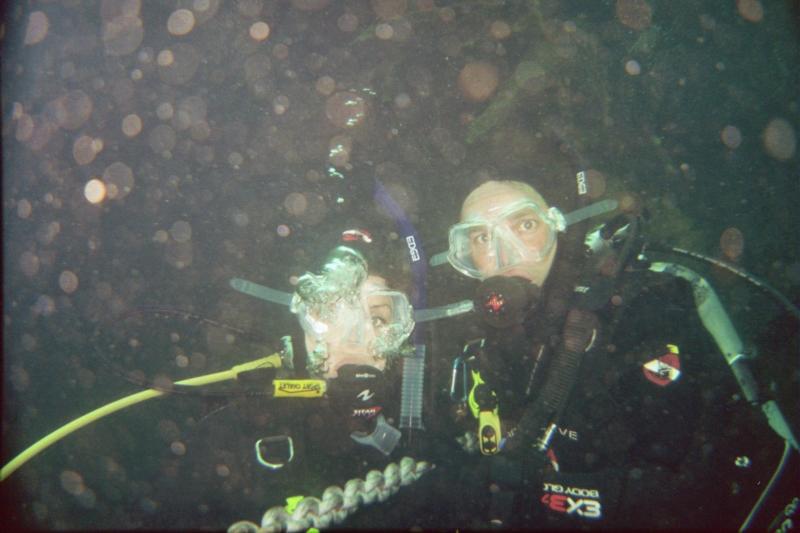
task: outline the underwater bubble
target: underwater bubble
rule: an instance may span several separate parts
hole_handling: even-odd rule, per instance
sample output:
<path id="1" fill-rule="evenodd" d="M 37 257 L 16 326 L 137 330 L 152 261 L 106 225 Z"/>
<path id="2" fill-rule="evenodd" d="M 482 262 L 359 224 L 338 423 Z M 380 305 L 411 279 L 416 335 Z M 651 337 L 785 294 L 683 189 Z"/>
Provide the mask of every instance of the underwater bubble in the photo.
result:
<path id="1" fill-rule="evenodd" d="M 340 30 L 344 32 L 349 33 L 354 31 L 358 28 L 359 20 L 355 14 L 347 12 L 340 16 L 337 21 L 337 25 Z"/>
<path id="2" fill-rule="evenodd" d="M 744 19 L 750 22 L 757 23 L 762 21 L 764 13 L 763 10 L 763 6 L 759 0 L 737 0 L 736 4 L 739 15 Z"/>
<path id="3" fill-rule="evenodd" d="M 281 237 L 287 237 L 290 235 L 291 231 L 288 225 L 284 224 L 279 224 L 276 229 L 276 233 Z"/>
<path id="4" fill-rule="evenodd" d="M 467 101 L 474 102 L 482 102 L 487 100 L 493 96 L 498 86 L 499 80 L 498 69 L 493 65 L 486 62 L 470 62 L 463 67 L 458 77 L 458 85 L 462 94 Z"/>
<path id="5" fill-rule="evenodd" d="M 511 36 L 512 31 L 511 27 L 506 21 L 500 20 L 496 20 L 491 23 L 489 30 L 490 36 L 495 40 L 504 40 Z"/>
<path id="6" fill-rule="evenodd" d="M 329 151 L 328 160 L 334 167 L 341 168 L 346 167 L 349 163 L 353 145 L 352 138 L 346 135 L 335 135 L 329 142 Z"/>
<path id="7" fill-rule="evenodd" d="M 60 274 L 59 279 L 59 286 L 65 293 L 70 294 L 76 291 L 78 287 L 79 283 L 78 276 L 73 272 L 69 270 L 65 270 Z"/>
<path id="8" fill-rule="evenodd" d="M 735 262 L 741 258 L 744 250 L 744 237 L 742 233 L 738 228 L 731 227 L 724 230 L 720 238 L 720 247 L 726 259 Z"/>
<path id="9" fill-rule="evenodd" d="M 252 39 L 259 42 L 266 40 L 269 36 L 270 32 L 270 28 L 268 24 L 262 21 L 259 21 L 252 24 L 249 29 L 249 34 Z"/>
<path id="10" fill-rule="evenodd" d="M 47 35 L 49 28 L 49 20 L 46 14 L 41 11 L 34 11 L 29 15 L 24 40 L 24 45 L 32 45 L 37 44 L 43 41 Z"/>
<path id="11" fill-rule="evenodd" d="M 639 31 L 646 29 L 652 24 L 652 9 L 648 3 L 644 0 L 616 0 L 616 15 L 619 22 L 629 28 Z"/>
<path id="12" fill-rule="evenodd" d="M 167 29 L 170 34 L 174 36 L 184 36 L 191 32 L 195 25 L 195 18 L 193 12 L 187 9 L 179 9 L 170 14 L 167 23 Z"/>
<path id="13" fill-rule="evenodd" d="M 189 363 L 189 359 L 186 355 L 182 354 L 178 354 L 175 359 L 175 364 L 180 368 L 184 368 L 188 367 Z"/>
<path id="14" fill-rule="evenodd" d="M 732 150 L 737 148 L 741 145 L 742 139 L 741 131 L 737 127 L 730 125 L 723 127 L 720 133 L 720 137 L 724 145 L 728 148 Z"/>
<path id="15" fill-rule="evenodd" d="M 771 157 L 783 161 L 790 159 L 794 156 L 796 148 L 796 138 L 794 130 L 791 124 L 787 121 L 781 118 L 775 118 L 770 121 L 764 131 L 762 136 L 764 148 Z"/>
<path id="16" fill-rule="evenodd" d="M 631 59 L 626 62 L 624 67 L 627 74 L 631 76 L 638 76 L 641 72 L 641 66 L 638 61 Z"/>
<path id="17" fill-rule="evenodd" d="M 366 115 L 367 109 L 366 101 L 356 93 L 346 91 L 335 93 L 327 99 L 325 109 L 326 115 L 332 124 L 340 128 L 350 128 L 355 127 L 363 123 Z"/>
<path id="18" fill-rule="evenodd" d="M 142 120 L 138 115 L 134 114 L 129 114 L 123 118 L 122 124 L 122 128 L 123 134 L 127 137 L 131 138 L 137 136 L 142 130 Z"/>
<path id="19" fill-rule="evenodd" d="M 88 181 L 84 188 L 84 195 L 87 200 L 88 201 L 93 204 L 100 204 L 106 197 L 106 186 L 104 182 L 96 178 Z"/>
<path id="20" fill-rule="evenodd" d="M 86 490 L 82 476 L 78 473 L 72 470 L 63 470 L 60 475 L 60 483 L 63 490 L 74 496 L 78 496 Z"/>
<path id="21" fill-rule="evenodd" d="M 138 16 L 132 15 L 123 15 L 103 22 L 102 29 L 102 39 L 106 53 L 113 56 L 120 56 L 129 54 L 135 51 L 142 43 L 144 32 L 142 20 Z"/>
<path id="22" fill-rule="evenodd" d="M 25 219 L 29 218 L 32 213 L 32 205 L 29 200 L 22 198 L 17 204 L 17 216 L 20 218 Z"/>
<path id="23" fill-rule="evenodd" d="M 187 242 L 191 240 L 192 232 L 191 226 L 188 222 L 184 221 L 176 221 L 170 228 L 169 232 L 172 237 L 176 242 L 183 243 Z"/>

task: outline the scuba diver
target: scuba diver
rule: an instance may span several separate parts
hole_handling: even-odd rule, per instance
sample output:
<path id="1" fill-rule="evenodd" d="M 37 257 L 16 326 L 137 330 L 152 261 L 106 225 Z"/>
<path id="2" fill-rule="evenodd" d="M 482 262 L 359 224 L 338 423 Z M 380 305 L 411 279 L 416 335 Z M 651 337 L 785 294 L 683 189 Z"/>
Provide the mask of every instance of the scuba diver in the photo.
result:
<path id="1" fill-rule="evenodd" d="M 390 289 L 386 279 L 378 275 L 380 259 L 371 253 L 372 237 L 364 230 L 348 230 L 342 234 L 342 242 L 329 255 L 319 273 L 308 272 L 298 279 L 294 294 L 282 293 L 237 278 L 230 283 L 242 292 L 269 291 L 273 299 L 287 304 L 303 330 L 307 354 L 293 348 L 290 337 L 284 337 L 284 350 L 219 372 L 176 382 L 167 388 L 148 383 L 144 390 L 99 408 L 63 426 L 22 452 L 2 468 L 1 482 L 43 450 L 69 434 L 105 416 L 141 402 L 171 393 L 213 397 L 252 396 L 256 399 L 246 410 L 261 409 L 240 432 L 248 432 L 247 456 L 240 459 L 259 486 L 270 483 L 272 497 L 277 489 L 278 504 L 288 495 L 287 504 L 263 513 L 262 527 L 302 527 L 335 525 L 366 503 L 382 501 L 422 476 L 431 466 L 398 454 L 399 378 L 397 360 L 403 353 L 414 326 L 413 311 L 404 293 Z M 231 434 L 231 424 L 206 424 L 205 437 L 193 446 L 194 460 L 208 462 L 208 458 L 227 453 L 219 448 L 219 442 L 228 442 L 233 450 L 244 438 Z M 181 491 L 183 500 L 207 490 L 198 483 Z M 235 530 L 251 531 L 259 526 L 244 520 L 231 526 Z M 234 391 L 216 388 L 215 383 L 235 380 Z M 262 512 L 270 502 L 261 496 L 258 506 Z M 322 500 L 293 493 L 322 494 Z"/>
<path id="2" fill-rule="evenodd" d="M 568 235 L 566 217 L 525 182 L 489 181 L 476 188 L 463 202 L 460 222 L 449 229 L 449 263 L 464 275 L 481 280 L 474 303 L 488 326 L 484 338 L 467 346 L 460 363 L 467 367 L 472 383 L 467 401 L 478 422 L 463 438 L 490 458 L 488 523 L 496 525 L 556 527 L 739 527 L 745 520 L 778 458 L 766 450 L 753 414 L 716 350 L 712 320 L 697 313 L 696 287 L 686 281 L 692 276 L 664 275 L 681 267 L 649 262 L 637 237 L 641 219 L 637 214 L 621 215 L 587 234 Z"/>
<path id="3" fill-rule="evenodd" d="M 488 181 L 475 188 L 462 203 L 460 222 L 450 228 L 447 261 L 461 274 L 480 281 L 473 298 L 473 320 L 480 323 L 481 337 L 468 340 L 452 365 L 451 408 L 438 411 L 438 427 L 428 429 L 443 443 L 456 428 L 463 453 L 440 446 L 431 460 L 440 467 L 417 485 L 414 496 L 418 508 L 412 525 L 421 527 L 528 528 L 764 528 L 798 502 L 797 441 L 774 400 L 761 398 L 740 339 L 710 286 L 702 277 L 679 264 L 652 260 L 641 234 L 642 212 L 618 213 L 589 232 L 585 221 L 616 209 L 616 201 L 588 204 L 585 176 L 577 174 L 578 205 L 565 215 L 531 186 L 519 181 Z M 411 495 L 399 495 L 394 507 L 415 506 Z M 389 522 L 404 524 L 402 515 L 391 515 Z M 761 406 L 766 422 L 752 406 Z M 458 331 L 477 331 L 470 324 Z M 569 195 L 559 195 L 566 206 Z"/>

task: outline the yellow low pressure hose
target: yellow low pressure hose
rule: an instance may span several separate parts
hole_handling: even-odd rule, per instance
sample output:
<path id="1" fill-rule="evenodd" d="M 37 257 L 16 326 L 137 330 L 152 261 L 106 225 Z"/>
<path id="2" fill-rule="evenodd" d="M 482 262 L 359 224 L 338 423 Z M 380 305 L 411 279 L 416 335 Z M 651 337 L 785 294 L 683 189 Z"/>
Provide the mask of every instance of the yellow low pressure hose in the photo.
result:
<path id="1" fill-rule="evenodd" d="M 115 412 L 144 401 L 168 394 L 168 391 L 153 389 L 147 389 L 108 404 L 82 416 L 56 430 L 29 447 L 0 469 L 0 482 L 4 480 L 24 464 L 50 446 L 75 431 L 89 424 Z M 273 354 L 250 362 L 235 366 L 227 370 L 176 382 L 177 385 L 192 386 L 201 386 L 236 379 L 240 373 L 260 368 L 275 367 L 281 367 L 281 360 L 279 354 Z"/>

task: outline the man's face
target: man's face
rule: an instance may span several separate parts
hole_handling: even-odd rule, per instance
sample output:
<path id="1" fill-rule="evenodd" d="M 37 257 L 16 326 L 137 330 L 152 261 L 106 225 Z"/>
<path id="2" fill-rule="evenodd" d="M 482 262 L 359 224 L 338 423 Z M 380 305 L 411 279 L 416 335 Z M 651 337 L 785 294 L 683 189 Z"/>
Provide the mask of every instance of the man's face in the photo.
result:
<path id="1" fill-rule="evenodd" d="M 541 216 L 548 210 L 544 201 L 537 193 L 518 189 L 503 182 L 488 182 L 477 189 L 467 198 L 462 209 L 461 223 L 477 222 L 468 230 L 469 250 L 473 263 L 483 278 L 495 275 L 510 276 L 521 276 L 541 286 L 548 275 L 556 249 L 555 241 L 548 248 L 548 240 L 554 238 L 552 229 Z"/>

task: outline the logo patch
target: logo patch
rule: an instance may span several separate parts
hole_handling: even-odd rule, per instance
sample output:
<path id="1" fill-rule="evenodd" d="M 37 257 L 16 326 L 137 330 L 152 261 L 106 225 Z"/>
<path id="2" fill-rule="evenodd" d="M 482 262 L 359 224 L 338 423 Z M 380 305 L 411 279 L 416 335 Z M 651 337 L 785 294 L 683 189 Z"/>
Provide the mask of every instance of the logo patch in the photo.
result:
<path id="1" fill-rule="evenodd" d="M 679 352 L 678 347 L 674 345 L 667 345 L 668 353 L 653 359 L 645 363 L 642 368 L 645 377 L 651 382 L 659 386 L 664 387 L 677 380 L 681 376 Z"/>
<path id="2" fill-rule="evenodd" d="M 357 394 L 357 398 L 361 400 L 362 402 L 366 402 L 373 398 L 375 394 L 368 389 L 366 389 L 361 391 L 361 392 Z"/>
<path id="3" fill-rule="evenodd" d="M 543 493 L 540 502 L 551 511 L 589 519 L 602 519 L 602 506 L 600 502 L 600 492 L 596 489 L 566 486 L 554 483 L 544 482 Z"/>

